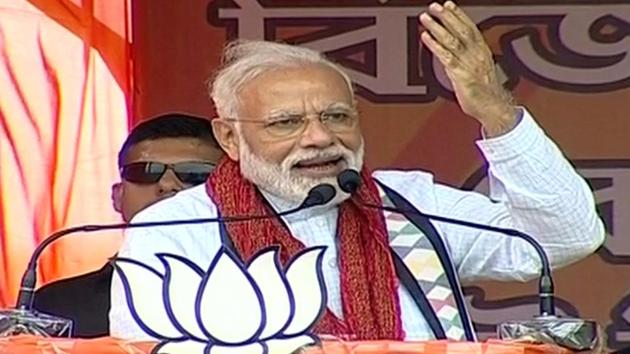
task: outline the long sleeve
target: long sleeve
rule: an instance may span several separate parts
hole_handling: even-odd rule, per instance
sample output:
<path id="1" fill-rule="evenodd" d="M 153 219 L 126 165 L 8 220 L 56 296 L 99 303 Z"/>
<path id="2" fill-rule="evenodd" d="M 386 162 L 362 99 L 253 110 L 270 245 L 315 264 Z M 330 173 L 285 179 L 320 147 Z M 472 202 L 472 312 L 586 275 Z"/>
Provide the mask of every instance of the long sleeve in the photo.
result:
<path id="1" fill-rule="evenodd" d="M 533 236 L 541 243 L 549 257 L 552 267 L 567 265 L 589 255 L 603 243 L 605 233 L 603 225 L 596 212 L 593 194 L 583 178 L 579 176 L 557 147 L 534 121 L 527 111 L 523 110 L 522 119 L 513 130 L 502 136 L 477 142 L 489 165 L 490 198 L 477 193 L 464 193 L 446 186 L 436 185 L 436 194 L 439 212 L 444 215 L 498 226 L 515 228 Z M 526 280 L 537 275 L 540 268 L 540 262 L 532 247 L 523 240 L 498 234 L 473 230 L 442 223 L 441 226 L 462 280 L 467 281 L 475 279 Z"/>

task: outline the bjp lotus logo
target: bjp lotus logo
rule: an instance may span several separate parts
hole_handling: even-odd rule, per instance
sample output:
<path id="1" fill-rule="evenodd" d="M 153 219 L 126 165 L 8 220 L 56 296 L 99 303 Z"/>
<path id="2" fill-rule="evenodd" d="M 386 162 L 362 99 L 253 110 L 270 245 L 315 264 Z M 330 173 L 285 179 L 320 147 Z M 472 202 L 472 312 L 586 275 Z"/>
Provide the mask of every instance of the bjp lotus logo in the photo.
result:
<path id="1" fill-rule="evenodd" d="M 145 332 L 161 341 L 157 353 L 237 353 L 241 354 L 290 353 L 305 345 L 314 344 L 317 339 L 309 332 L 325 309 L 326 294 L 322 273 L 322 258 L 326 247 L 309 248 L 296 255 L 283 269 L 278 258 L 278 247 L 271 247 L 260 252 L 246 266 L 229 251 L 221 249 L 214 258 L 206 271 L 183 257 L 171 254 L 156 254 L 164 269 L 158 270 L 132 259 L 120 258 L 116 260 L 116 269 L 122 280 L 131 314 Z"/>

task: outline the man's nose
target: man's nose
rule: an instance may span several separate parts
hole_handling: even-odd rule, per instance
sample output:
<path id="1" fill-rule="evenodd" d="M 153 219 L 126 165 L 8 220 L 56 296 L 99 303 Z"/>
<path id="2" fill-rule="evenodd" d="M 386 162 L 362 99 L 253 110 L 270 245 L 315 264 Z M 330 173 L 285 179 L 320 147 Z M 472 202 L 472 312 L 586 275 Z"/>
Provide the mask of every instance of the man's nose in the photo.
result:
<path id="1" fill-rule="evenodd" d="M 307 125 L 303 133 L 300 138 L 300 146 L 303 148 L 313 147 L 318 148 L 324 148 L 332 145 L 335 143 L 336 137 L 319 119 L 315 118 L 307 120 Z"/>
<path id="2" fill-rule="evenodd" d="M 184 189 L 185 187 L 184 183 L 180 181 L 172 170 L 168 169 L 160 179 L 158 182 L 158 187 L 159 187 L 158 191 L 159 195 L 165 195 L 174 194 Z"/>

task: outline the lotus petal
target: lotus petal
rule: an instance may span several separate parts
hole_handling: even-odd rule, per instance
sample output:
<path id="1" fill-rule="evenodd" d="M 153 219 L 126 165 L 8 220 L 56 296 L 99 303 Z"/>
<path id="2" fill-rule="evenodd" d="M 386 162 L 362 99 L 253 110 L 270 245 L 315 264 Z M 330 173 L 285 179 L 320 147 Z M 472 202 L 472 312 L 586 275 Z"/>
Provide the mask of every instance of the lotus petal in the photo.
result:
<path id="1" fill-rule="evenodd" d="M 298 334 L 302 334 L 310 329 L 314 326 L 320 315 L 324 312 L 326 304 L 326 290 L 322 270 L 322 263 L 324 252 L 326 248 L 324 245 L 319 247 L 314 247 L 304 250 L 298 254 L 289 262 L 286 272 L 286 276 L 295 301 L 295 313 L 289 325 L 283 333 L 288 336 L 292 336 Z"/>
<path id="2" fill-rule="evenodd" d="M 297 350 L 304 346 L 312 345 L 318 342 L 314 338 L 308 335 L 302 335 L 300 336 L 292 337 L 280 339 L 276 339 L 268 340 L 265 342 L 268 348 L 268 353 L 279 354 L 288 354 L 293 353 Z"/>
<path id="3" fill-rule="evenodd" d="M 136 260 L 125 258 L 117 258 L 114 264 L 117 272 L 121 279 L 130 311 L 133 318 L 146 333 L 161 340 L 183 338 L 182 334 L 174 325 L 170 320 L 165 308 L 164 300 L 162 296 L 163 276 L 156 270 Z"/>
<path id="4" fill-rule="evenodd" d="M 248 267 L 248 271 L 261 291 L 263 298 L 265 310 L 266 325 L 259 337 L 263 340 L 279 333 L 286 328 L 294 311 L 294 304 L 293 297 L 290 291 L 288 283 L 284 276 L 281 264 L 278 257 L 278 247 L 272 247 L 264 250 L 253 258 Z"/>
<path id="5" fill-rule="evenodd" d="M 197 320 L 195 313 L 195 308 L 196 296 L 202 280 L 203 274 L 203 270 L 189 260 L 180 256 L 169 254 L 157 254 L 157 256 L 164 265 L 165 269 L 165 273 L 163 285 L 163 295 L 165 300 L 167 312 L 175 326 L 183 333 L 198 340 L 205 341 L 206 337 L 203 332 Z"/>
<path id="6" fill-rule="evenodd" d="M 216 254 L 207 271 L 197 295 L 196 315 L 201 324 L 205 334 L 215 342 L 226 344 L 240 344 L 250 342 L 259 335 L 264 327 L 264 310 L 261 293 L 253 279 L 247 272 L 244 265 L 232 253 L 222 248 Z"/>
<path id="7" fill-rule="evenodd" d="M 158 354 L 205 354 L 206 349 L 209 345 L 208 343 L 190 340 L 184 341 L 175 341 L 165 342 L 161 344 L 153 350 L 153 353 Z"/>

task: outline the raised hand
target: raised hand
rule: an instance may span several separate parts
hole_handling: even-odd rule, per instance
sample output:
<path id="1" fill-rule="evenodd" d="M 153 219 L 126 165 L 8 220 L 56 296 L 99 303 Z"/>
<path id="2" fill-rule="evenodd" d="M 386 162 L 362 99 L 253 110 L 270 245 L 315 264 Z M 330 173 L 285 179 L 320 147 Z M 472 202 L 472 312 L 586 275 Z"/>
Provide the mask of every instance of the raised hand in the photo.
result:
<path id="1" fill-rule="evenodd" d="M 432 3 L 428 8 L 428 12 L 422 13 L 419 17 L 420 21 L 426 30 L 421 34 L 421 39 L 424 44 L 439 60 L 443 65 L 454 90 L 458 102 L 464 113 L 477 119 L 483 126 L 486 136 L 496 136 L 511 130 L 517 123 L 517 110 L 511 95 L 502 85 L 499 79 L 491 51 L 475 23 L 452 1 L 447 1 L 443 6 L 437 3 Z"/>

